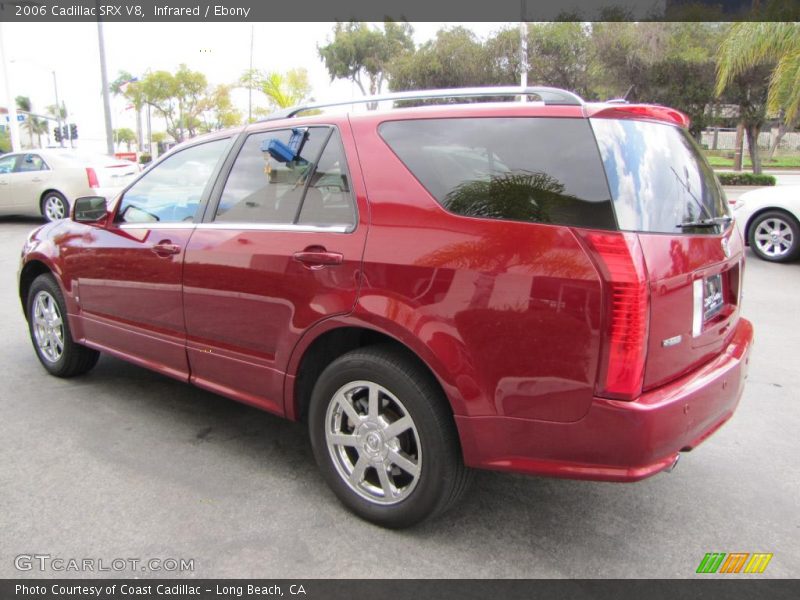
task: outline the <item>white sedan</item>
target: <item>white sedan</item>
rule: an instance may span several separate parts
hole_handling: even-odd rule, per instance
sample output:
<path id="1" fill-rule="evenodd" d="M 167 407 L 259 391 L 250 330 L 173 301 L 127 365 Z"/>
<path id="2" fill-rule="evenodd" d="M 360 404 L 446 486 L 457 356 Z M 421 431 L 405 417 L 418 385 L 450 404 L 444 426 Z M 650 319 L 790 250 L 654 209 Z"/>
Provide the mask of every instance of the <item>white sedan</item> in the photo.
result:
<path id="1" fill-rule="evenodd" d="M 800 186 L 796 185 L 760 188 L 743 194 L 733 205 L 736 221 L 745 240 L 759 258 L 774 262 L 789 262 L 800 256 Z"/>
<path id="2" fill-rule="evenodd" d="M 85 154 L 65 149 L 38 149 L 16 153 L 11 153 L 0 156 L 0 215 L 40 215 L 51 221 L 68 217 L 70 206 L 74 199 L 83 196 L 104 196 L 110 198 L 132 181 L 139 172 L 139 166 L 133 162 L 96 154 Z"/>

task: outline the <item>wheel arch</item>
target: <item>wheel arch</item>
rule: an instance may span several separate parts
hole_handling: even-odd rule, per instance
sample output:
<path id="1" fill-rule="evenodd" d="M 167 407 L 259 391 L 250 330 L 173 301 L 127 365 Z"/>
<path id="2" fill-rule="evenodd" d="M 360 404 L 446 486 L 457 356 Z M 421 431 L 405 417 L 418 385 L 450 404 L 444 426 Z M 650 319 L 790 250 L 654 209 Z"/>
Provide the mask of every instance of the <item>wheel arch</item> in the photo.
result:
<path id="1" fill-rule="evenodd" d="M 60 195 L 69 203 L 70 201 L 68 197 L 65 193 L 58 189 L 54 188 L 47 188 L 40 194 L 39 201 L 39 205 L 40 213 L 44 216 L 44 201 L 46 196 L 51 193 L 56 193 Z"/>
<path id="2" fill-rule="evenodd" d="M 421 367 L 430 377 L 432 383 L 441 394 L 451 412 L 455 412 L 452 401 L 435 369 L 430 365 L 410 346 L 388 332 L 362 324 L 340 324 L 329 326 L 313 335 L 292 358 L 285 386 L 285 415 L 291 419 L 301 421 L 306 419 L 314 384 L 321 373 L 331 362 L 349 351 L 364 347 L 378 344 L 391 345 Z"/>
<path id="3" fill-rule="evenodd" d="M 43 261 L 34 259 L 27 262 L 23 267 L 20 273 L 19 280 L 19 293 L 24 315 L 27 320 L 27 304 L 30 288 L 34 280 L 39 276 L 43 274 L 54 274 L 53 270 Z"/>

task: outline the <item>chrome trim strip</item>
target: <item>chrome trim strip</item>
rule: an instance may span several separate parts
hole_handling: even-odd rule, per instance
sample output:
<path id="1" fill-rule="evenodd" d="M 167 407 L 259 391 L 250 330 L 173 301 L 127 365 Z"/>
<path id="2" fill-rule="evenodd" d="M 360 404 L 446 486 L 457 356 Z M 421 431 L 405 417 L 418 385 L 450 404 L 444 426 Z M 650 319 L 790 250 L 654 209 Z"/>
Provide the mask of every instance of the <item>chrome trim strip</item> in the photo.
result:
<path id="1" fill-rule="evenodd" d="M 284 231 L 297 232 L 330 233 L 347 233 L 353 230 L 352 226 L 342 225 L 323 226 L 288 224 L 282 224 L 234 222 L 228 223 L 205 223 L 197 224 L 197 229 L 220 230 L 240 230 L 273 231 L 280 232 Z"/>
<path id="2" fill-rule="evenodd" d="M 694 338 L 698 337 L 702 332 L 703 318 L 703 312 L 704 281 L 701 277 L 700 279 L 695 279 L 693 283 L 693 311 L 692 334 Z"/>
<path id="3" fill-rule="evenodd" d="M 120 229 L 127 230 L 134 230 L 147 229 L 151 230 L 164 229 L 193 229 L 197 225 L 192 222 L 182 222 L 174 222 L 170 223 L 164 222 L 138 223 L 121 223 L 116 226 Z"/>

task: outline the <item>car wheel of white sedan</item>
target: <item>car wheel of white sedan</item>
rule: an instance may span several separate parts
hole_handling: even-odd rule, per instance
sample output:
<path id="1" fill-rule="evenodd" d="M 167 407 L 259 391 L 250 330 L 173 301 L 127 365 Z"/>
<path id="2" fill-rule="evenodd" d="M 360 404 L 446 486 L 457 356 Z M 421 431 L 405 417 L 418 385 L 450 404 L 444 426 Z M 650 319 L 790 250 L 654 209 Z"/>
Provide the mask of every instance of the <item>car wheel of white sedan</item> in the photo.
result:
<path id="1" fill-rule="evenodd" d="M 42 215 L 49 221 L 55 221 L 69 217 L 69 204 L 66 198 L 61 193 L 54 191 L 46 193 L 42 200 Z"/>
<path id="2" fill-rule="evenodd" d="M 749 229 L 749 243 L 756 255 L 765 260 L 773 262 L 787 262 L 795 259 L 800 253 L 800 226 L 796 220 L 788 214 L 781 211 L 769 211 L 756 217 Z"/>

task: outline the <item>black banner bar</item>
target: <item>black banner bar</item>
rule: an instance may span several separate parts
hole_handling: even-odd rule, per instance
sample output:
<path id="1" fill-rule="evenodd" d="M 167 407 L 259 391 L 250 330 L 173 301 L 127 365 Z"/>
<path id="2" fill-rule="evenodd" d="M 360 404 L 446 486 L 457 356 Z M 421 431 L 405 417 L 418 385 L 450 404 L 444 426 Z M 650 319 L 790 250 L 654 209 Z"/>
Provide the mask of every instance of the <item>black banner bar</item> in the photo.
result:
<path id="1" fill-rule="evenodd" d="M 678 580 L 317 580 L 313 579 L 285 580 L 184 579 L 180 580 L 126 579 L 0 580 L 0 597 L 4 600 L 18 599 L 37 600 L 211 600 L 260 600 L 279 598 L 303 600 L 471 600 L 483 599 L 500 600 L 621 600 L 629 598 L 656 600 L 676 600 L 700 598 L 723 598 L 727 600 L 794 600 L 800 596 L 800 581 L 759 579 L 742 576 L 731 576 L 731 578 Z"/>
<path id="2" fill-rule="evenodd" d="M 282 0 L 19 0 L 0 2 L 0 22 L 71 22 L 104 20 L 111 22 L 222 22 L 341 21 L 382 21 L 386 19 L 416 21 L 502 22 L 572 20 L 589 21 L 628 21 L 643 20 L 666 21 L 719 21 L 742 20 L 765 21 L 791 21 L 800 19 L 800 0 L 665 0 L 471 0 L 305 0 L 301 2 Z"/>

